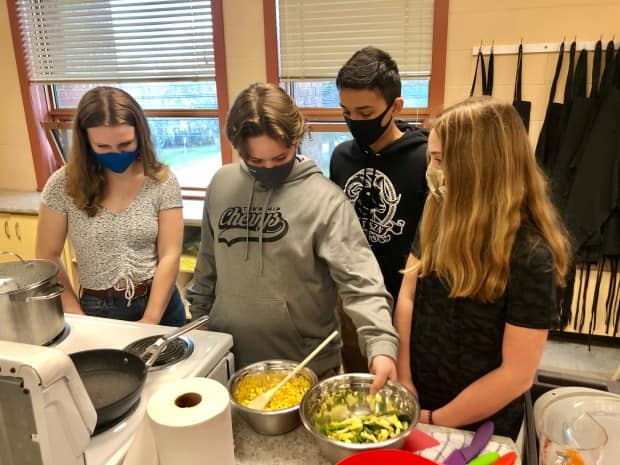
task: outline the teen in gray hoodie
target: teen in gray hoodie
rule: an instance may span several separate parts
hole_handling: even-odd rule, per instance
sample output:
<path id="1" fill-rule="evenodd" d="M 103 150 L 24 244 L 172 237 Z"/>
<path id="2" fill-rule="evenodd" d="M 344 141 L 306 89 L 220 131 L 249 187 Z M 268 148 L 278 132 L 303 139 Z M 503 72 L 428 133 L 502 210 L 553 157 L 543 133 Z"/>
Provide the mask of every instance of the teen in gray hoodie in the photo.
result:
<path id="1" fill-rule="evenodd" d="M 266 84 L 253 84 L 238 96 L 229 113 L 226 135 L 242 157 L 240 163 L 223 166 L 213 178 L 207 192 L 203 217 L 201 244 L 193 281 L 188 287 L 191 314 L 195 317 L 206 313 L 210 315 L 209 329 L 233 334 L 235 356 L 238 367 L 269 358 L 303 359 L 328 335 L 340 326 L 335 308 L 338 294 L 342 297 L 345 310 L 356 326 L 362 351 L 368 356 L 371 371 L 377 375 L 375 388 L 396 376 L 395 360 L 398 347 L 398 337 L 391 323 L 391 299 L 385 288 L 380 269 L 369 247 L 353 208 L 341 190 L 327 179 L 313 161 L 295 154 L 305 129 L 303 117 L 291 98 L 277 86 Z M 320 376 L 340 366 L 342 341 L 338 339 L 321 352 L 309 365 Z"/>

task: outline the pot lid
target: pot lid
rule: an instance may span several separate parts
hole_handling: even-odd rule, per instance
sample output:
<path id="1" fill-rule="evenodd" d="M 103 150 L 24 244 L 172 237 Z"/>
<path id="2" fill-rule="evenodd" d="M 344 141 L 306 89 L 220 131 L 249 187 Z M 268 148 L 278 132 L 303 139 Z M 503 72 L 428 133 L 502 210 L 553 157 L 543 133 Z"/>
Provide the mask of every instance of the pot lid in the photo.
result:
<path id="1" fill-rule="evenodd" d="M 27 290 L 37 286 L 47 281 L 58 274 L 58 265 L 52 261 L 46 260 L 26 260 L 22 261 L 15 261 L 0 263 L 0 295 L 20 291 Z"/>

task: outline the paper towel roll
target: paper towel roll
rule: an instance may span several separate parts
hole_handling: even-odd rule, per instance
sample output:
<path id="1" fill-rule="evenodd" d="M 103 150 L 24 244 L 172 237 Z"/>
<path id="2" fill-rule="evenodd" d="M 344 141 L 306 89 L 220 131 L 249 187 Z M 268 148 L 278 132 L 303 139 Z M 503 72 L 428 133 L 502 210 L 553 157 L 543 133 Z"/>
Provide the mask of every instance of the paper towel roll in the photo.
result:
<path id="1" fill-rule="evenodd" d="M 225 387 L 218 382 L 207 378 L 188 378 L 169 383 L 158 389 L 149 400 L 147 407 L 147 413 L 155 442 L 160 465 L 205 465 L 209 464 L 220 465 L 235 465 L 232 425 L 229 393 Z"/>

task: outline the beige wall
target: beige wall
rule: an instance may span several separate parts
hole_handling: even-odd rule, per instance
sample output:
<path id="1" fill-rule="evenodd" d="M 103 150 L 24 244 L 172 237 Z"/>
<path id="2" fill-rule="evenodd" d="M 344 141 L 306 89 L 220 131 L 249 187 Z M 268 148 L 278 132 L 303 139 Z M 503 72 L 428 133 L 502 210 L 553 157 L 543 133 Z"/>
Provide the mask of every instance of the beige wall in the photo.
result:
<path id="1" fill-rule="evenodd" d="M 565 35 L 569 41 L 576 35 L 578 40 L 591 41 L 598 39 L 602 33 L 605 41 L 615 33 L 620 39 L 620 0 L 520 0 L 451 0 L 448 33 L 445 104 L 455 103 L 468 95 L 475 64 L 471 49 L 481 43 L 490 44 L 492 40 L 498 45 L 518 43 L 523 38 L 524 43 L 559 42 Z M 35 188 L 35 179 L 20 92 L 6 9 L 3 5 L 0 9 L 0 83 L 3 89 L 2 108 L 0 115 L 0 188 L 31 190 Z M 248 84 L 265 79 L 262 0 L 224 0 L 225 37 L 227 52 L 227 67 L 230 102 Z M 524 57 L 524 99 L 532 101 L 531 135 L 533 142 L 537 136 L 545 109 L 549 85 L 558 54 L 529 54 Z M 495 96 L 512 100 L 516 55 L 496 56 Z"/>
<path id="2" fill-rule="evenodd" d="M 264 82 L 266 78 L 265 51 L 262 0 L 224 0 L 224 21 L 229 102 L 231 105 L 237 95 L 250 84 L 256 82 Z"/>
<path id="3" fill-rule="evenodd" d="M 0 189 L 36 190 L 36 182 L 24 111 L 22 102 L 10 29 L 7 9 L 3 3 L 0 7 L 0 86 L 2 90 L 0 118 Z"/>

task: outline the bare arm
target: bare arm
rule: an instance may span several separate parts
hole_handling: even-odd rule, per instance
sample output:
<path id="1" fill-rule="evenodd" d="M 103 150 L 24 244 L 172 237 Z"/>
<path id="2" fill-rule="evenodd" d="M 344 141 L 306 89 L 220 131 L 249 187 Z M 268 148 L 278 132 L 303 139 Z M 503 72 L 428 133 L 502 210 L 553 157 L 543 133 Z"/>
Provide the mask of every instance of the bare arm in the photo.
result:
<path id="1" fill-rule="evenodd" d="M 460 394 L 447 404 L 433 412 L 433 424 L 451 427 L 456 427 L 473 423 L 489 417 L 528 390 L 531 386 L 542 356 L 548 333 L 547 329 L 534 329 L 506 324 L 504 334 L 502 349 L 502 362 L 500 366 L 477 380 L 464 389 Z"/>
<path id="2" fill-rule="evenodd" d="M 61 257 L 67 235 L 67 217 L 41 203 L 39 211 L 35 254 L 37 258 L 53 261 L 59 266 L 59 272 L 58 279 L 65 289 L 61 296 L 62 305 L 64 312 L 69 313 L 84 314 L 80 306 L 79 300 L 74 291 L 69 280 L 68 275 Z"/>
<path id="3" fill-rule="evenodd" d="M 146 309 L 140 322 L 159 324 L 168 304 L 177 278 L 183 239 L 183 219 L 182 208 L 172 208 L 159 211 L 159 227 L 157 244 L 158 258 L 158 264 L 154 274 L 151 290 Z"/>
<path id="4" fill-rule="evenodd" d="M 417 392 L 413 383 L 410 362 L 410 357 L 411 327 L 415 292 L 417 281 L 419 261 L 413 254 L 409 254 L 405 269 L 408 270 L 403 277 L 395 308 L 394 317 L 394 324 L 400 339 L 400 347 L 398 352 L 397 363 L 398 380 L 415 393 Z"/>

